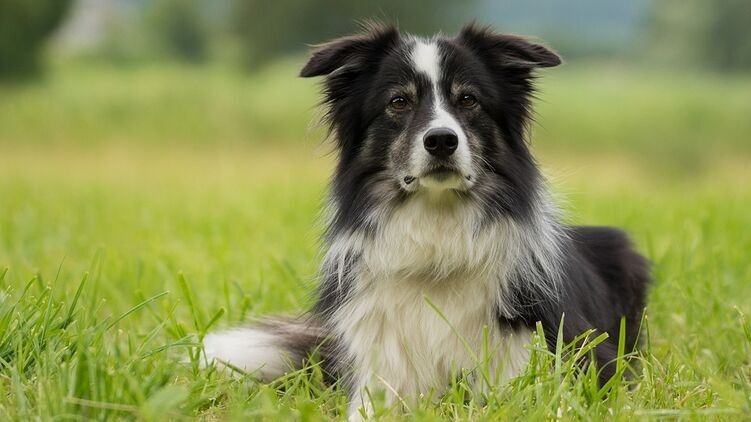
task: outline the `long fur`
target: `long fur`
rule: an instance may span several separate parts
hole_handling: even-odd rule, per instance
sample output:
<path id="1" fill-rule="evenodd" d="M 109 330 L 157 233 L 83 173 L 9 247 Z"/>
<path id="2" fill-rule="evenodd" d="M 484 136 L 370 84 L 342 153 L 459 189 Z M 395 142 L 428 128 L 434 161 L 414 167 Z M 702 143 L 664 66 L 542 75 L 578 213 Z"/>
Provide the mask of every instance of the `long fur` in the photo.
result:
<path id="1" fill-rule="evenodd" d="M 207 358 L 252 372 L 267 382 L 300 365 L 308 354 L 318 349 L 327 375 L 342 380 L 350 398 L 350 417 L 373 412 L 369 394 L 384 392 L 388 403 L 408 403 L 423 394 L 440 390 L 462 373 L 475 377 L 477 390 L 517 376 L 527 364 L 531 331 L 541 321 L 550 349 L 555 349 L 561 317 L 565 342 L 590 329 L 609 333 L 609 339 L 597 347 L 594 357 L 603 383 L 613 375 L 621 317 L 625 318 L 627 348 L 635 348 L 649 280 L 647 261 L 634 250 L 625 234 L 615 228 L 563 226 L 527 144 L 536 69 L 559 65 L 560 58 L 545 46 L 517 36 L 501 34 L 470 24 L 454 38 L 402 36 L 393 26 L 373 26 L 356 35 L 341 38 L 318 47 L 300 74 L 304 77 L 325 76 L 323 102 L 339 156 L 330 191 L 324 255 L 316 304 L 306 316 L 291 320 L 275 320 L 207 336 L 204 345 Z M 443 153 L 427 145 L 435 127 L 449 134 L 439 139 Z"/>

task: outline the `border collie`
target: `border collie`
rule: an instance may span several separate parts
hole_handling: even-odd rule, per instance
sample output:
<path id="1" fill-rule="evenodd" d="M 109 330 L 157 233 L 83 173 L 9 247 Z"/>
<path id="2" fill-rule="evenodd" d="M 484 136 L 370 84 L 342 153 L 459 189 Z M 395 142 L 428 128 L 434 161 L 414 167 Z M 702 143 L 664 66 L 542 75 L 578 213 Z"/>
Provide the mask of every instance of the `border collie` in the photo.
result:
<path id="1" fill-rule="evenodd" d="M 302 77 L 324 76 L 323 100 L 339 160 L 331 183 L 324 256 L 316 302 L 311 311 L 300 318 L 265 320 L 253 326 L 207 335 L 204 341 L 205 358 L 247 371 L 268 382 L 301 365 L 310 353 L 318 353 L 326 373 L 341 382 L 349 396 L 350 418 L 373 414 L 370 394 L 384 394 L 387 403 L 397 404 L 448 386 L 453 377 L 485 369 L 495 384 L 522 373 L 528 361 L 532 332 L 539 321 L 543 327 L 549 348 L 555 350 L 560 325 L 566 342 L 591 329 L 610 334 L 608 339 L 596 347 L 592 360 L 598 365 L 601 384 L 613 376 L 621 322 L 624 318 L 627 351 L 636 347 L 649 279 L 648 262 L 636 252 L 624 232 L 612 228 L 563 225 L 527 143 L 536 69 L 560 65 L 560 57 L 546 47 L 523 37 L 498 33 L 473 24 L 464 27 L 455 38 L 401 35 L 395 27 L 371 25 L 362 33 L 333 40 L 316 48 L 301 72 Z M 488 383 L 487 376 L 477 378 L 478 387 Z"/>

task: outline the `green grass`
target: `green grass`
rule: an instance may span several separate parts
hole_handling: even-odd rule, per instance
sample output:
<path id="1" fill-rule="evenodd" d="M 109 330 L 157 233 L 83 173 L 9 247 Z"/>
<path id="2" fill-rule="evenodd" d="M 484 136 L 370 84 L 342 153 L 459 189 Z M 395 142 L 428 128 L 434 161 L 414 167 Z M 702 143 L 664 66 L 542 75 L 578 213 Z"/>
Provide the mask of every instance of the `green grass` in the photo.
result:
<path id="1" fill-rule="evenodd" d="M 239 324 L 251 316 L 273 313 L 293 313 L 308 306 L 319 256 L 317 216 L 332 160 L 317 143 L 319 133 L 306 131 L 315 89 L 309 82 L 293 79 L 290 64 L 282 64 L 251 78 L 219 68 L 185 70 L 157 67 L 118 72 L 99 68 L 63 68 L 38 86 L 0 88 L 0 420 L 95 419 L 325 419 L 342 416 L 346 405 L 339 390 L 325 387 L 318 372 L 292 374 L 274 386 L 264 386 L 211 369 L 200 369 L 195 358 L 197 341 L 209 329 Z M 533 364 L 512 384 L 494 389 L 484 405 L 459 380 L 441 400 L 424 400 L 412 414 L 420 419 L 451 418 L 479 420 L 554 419 L 632 419 L 647 417 L 738 420 L 751 414 L 751 199 L 748 137 L 751 129 L 740 113 L 747 108 L 749 81 L 575 68 L 549 76 L 540 113 L 539 151 L 572 222 L 624 226 L 655 264 L 656 283 L 649 296 L 646 345 L 635 381 L 614 383 L 609 395 L 597 388 L 590 373 L 578 374 L 566 350 L 554 357 L 535 344 Z M 700 129 L 683 126 L 693 119 L 692 110 L 705 121 Z M 649 136 L 664 139 L 667 146 L 649 144 Z M 614 100 L 620 107 L 601 106 Z"/>

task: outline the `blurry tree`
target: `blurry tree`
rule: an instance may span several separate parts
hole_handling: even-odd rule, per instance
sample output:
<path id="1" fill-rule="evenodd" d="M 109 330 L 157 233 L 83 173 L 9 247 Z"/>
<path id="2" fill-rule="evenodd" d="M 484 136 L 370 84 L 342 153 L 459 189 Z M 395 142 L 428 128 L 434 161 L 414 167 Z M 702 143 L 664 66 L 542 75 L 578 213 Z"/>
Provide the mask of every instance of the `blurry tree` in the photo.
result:
<path id="1" fill-rule="evenodd" d="M 27 77 L 34 74 L 39 68 L 40 54 L 46 40 L 55 30 L 63 19 L 71 4 L 71 0 L 0 0 L 0 78 L 12 78 Z"/>
<path id="2" fill-rule="evenodd" d="M 751 2 L 747 0 L 663 0 L 653 2 L 653 10 L 648 23 L 649 35 L 652 53 L 656 56 L 671 61 L 688 62 L 721 71 L 751 70 Z"/>
<path id="3" fill-rule="evenodd" d="M 208 44 L 208 32 L 197 0 L 156 0 L 150 8 L 150 22 L 155 34 L 168 54 L 187 61 L 196 62 L 204 60 L 207 56 Z"/>
<path id="4" fill-rule="evenodd" d="M 433 33 L 440 29 L 447 31 L 453 30 L 461 18 L 457 19 L 457 13 L 468 7 L 467 2 L 424 0 L 383 0 L 378 2 L 343 0 L 275 0 L 234 0 L 231 9 L 231 27 L 240 42 L 243 58 L 248 66 L 256 67 L 275 56 L 302 49 L 308 44 L 314 44 L 357 30 L 358 24 L 366 20 L 376 20 L 397 24 L 413 33 Z"/>

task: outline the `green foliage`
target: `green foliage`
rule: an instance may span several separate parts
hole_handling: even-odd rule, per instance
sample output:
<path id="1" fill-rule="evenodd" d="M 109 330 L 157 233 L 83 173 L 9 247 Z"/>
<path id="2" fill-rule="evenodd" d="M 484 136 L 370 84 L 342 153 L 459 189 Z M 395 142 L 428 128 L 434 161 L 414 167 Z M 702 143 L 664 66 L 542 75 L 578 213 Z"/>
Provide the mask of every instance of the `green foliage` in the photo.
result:
<path id="1" fill-rule="evenodd" d="M 72 0 L 0 0 L 0 78 L 25 78 L 31 76 L 39 70 L 40 52 L 46 40 L 59 25 L 70 6 Z"/>
<path id="2" fill-rule="evenodd" d="M 751 26 L 751 8 L 747 0 L 669 0 L 654 2 L 653 10 L 648 23 L 649 38 L 651 53 L 657 60 L 678 63 L 688 63 L 701 67 L 721 71 L 751 70 L 751 38 L 749 30 Z"/>
<path id="3" fill-rule="evenodd" d="M 189 62 L 199 62 L 207 59 L 208 49 L 208 32 L 204 18 L 201 13 L 198 0 L 158 0 L 151 5 L 150 15 L 151 27 L 157 39 L 162 45 L 167 54 Z"/>
<path id="4" fill-rule="evenodd" d="M 245 64 L 251 67 L 258 67 L 275 57 L 304 49 L 305 43 L 312 44 L 321 43 L 331 38 L 344 35 L 358 30 L 358 24 L 370 19 L 375 19 L 391 23 L 397 23 L 415 33 L 434 33 L 439 30 L 449 31 L 456 28 L 446 26 L 451 22 L 456 22 L 454 13 L 468 5 L 461 3 L 446 1 L 414 0 L 410 1 L 394 0 L 374 2 L 339 0 L 312 1 L 294 0 L 266 1 L 262 0 L 234 0 L 231 16 L 232 28 L 240 43 Z"/>

